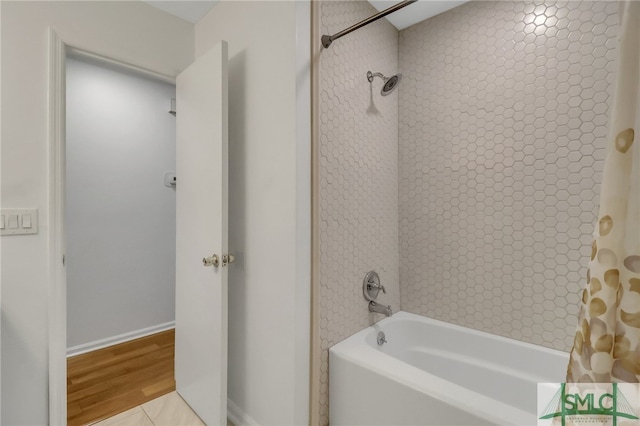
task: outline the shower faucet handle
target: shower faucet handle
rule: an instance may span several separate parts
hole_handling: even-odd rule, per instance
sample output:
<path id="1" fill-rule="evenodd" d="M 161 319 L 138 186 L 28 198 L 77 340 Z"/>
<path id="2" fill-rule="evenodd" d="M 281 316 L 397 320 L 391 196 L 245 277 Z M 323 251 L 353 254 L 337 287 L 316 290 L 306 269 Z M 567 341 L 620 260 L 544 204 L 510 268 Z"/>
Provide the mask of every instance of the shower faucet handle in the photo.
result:
<path id="1" fill-rule="evenodd" d="M 376 290 L 380 291 L 380 290 L 385 294 L 386 294 L 386 290 L 384 286 L 380 283 L 379 278 L 376 273 L 376 275 L 375 276 L 371 275 L 367 281 L 367 287 L 371 290 Z"/>
<path id="2" fill-rule="evenodd" d="M 365 276 L 363 282 L 363 292 L 364 298 L 368 301 L 375 301 L 377 297 L 380 290 L 386 294 L 386 290 L 384 286 L 380 282 L 378 274 L 374 271 L 369 271 Z"/>
<path id="3" fill-rule="evenodd" d="M 385 293 L 386 295 L 386 290 L 384 286 L 383 285 L 378 283 L 379 284 L 373 283 L 372 286 L 373 288 L 377 288 L 377 289 L 382 291 L 384 295 Z"/>

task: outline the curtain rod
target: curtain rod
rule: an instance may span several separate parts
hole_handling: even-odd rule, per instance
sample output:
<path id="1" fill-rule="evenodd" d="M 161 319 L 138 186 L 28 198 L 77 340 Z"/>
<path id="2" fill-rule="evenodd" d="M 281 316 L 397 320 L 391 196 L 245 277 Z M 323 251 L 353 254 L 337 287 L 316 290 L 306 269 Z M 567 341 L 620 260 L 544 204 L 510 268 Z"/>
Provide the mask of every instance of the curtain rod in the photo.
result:
<path id="1" fill-rule="evenodd" d="M 416 2 L 418 0 L 404 0 L 399 3 L 384 10 L 364 20 L 359 22 L 348 28 L 333 35 L 324 35 L 321 37 L 321 41 L 324 48 L 328 48 L 332 43 L 335 40 L 358 29 L 371 23 L 383 17 L 407 6 L 412 3 Z"/>

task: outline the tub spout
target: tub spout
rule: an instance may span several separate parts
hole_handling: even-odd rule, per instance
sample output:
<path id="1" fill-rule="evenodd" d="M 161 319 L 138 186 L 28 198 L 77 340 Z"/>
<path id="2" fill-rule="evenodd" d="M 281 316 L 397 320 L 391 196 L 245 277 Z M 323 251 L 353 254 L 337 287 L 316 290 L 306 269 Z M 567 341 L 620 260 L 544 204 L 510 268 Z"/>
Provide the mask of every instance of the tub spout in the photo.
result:
<path id="1" fill-rule="evenodd" d="M 390 305 L 382 305 L 377 303 L 373 301 L 372 300 L 369 304 L 369 311 L 372 312 L 384 314 L 388 317 L 389 317 L 393 314 Z"/>

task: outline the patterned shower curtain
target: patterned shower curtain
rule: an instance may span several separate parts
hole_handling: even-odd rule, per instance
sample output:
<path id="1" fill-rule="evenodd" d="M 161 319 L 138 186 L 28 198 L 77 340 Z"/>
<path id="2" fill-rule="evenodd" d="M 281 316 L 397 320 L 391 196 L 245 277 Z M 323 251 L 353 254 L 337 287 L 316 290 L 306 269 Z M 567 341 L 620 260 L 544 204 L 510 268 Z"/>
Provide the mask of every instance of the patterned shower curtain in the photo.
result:
<path id="1" fill-rule="evenodd" d="M 576 334 L 567 374 L 567 383 L 595 382 L 599 383 L 620 382 L 636 383 L 640 381 L 640 148 L 636 133 L 640 126 L 640 1 L 627 1 L 620 4 L 620 23 L 618 41 L 618 67 L 615 96 L 609 125 L 608 144 L 604 166 L 598 222 L 594 234 L 586 285 L 583 291 Z"/>

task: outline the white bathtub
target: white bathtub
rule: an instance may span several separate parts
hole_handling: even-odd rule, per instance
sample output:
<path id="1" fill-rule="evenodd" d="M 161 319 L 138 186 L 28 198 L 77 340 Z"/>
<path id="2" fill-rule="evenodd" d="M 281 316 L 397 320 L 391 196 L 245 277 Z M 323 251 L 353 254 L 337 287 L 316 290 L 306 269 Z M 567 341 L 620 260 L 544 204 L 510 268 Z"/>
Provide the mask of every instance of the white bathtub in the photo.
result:
<path id="1" fill-rule="evenodd" d="M 337 344 L 330 349 L 329 361 L 330 377 L 330 422 L 331 426 L 348 425 L 536 425 L 537 382 L 564 382 L 569 354 L 434 320 L 405 312 L 399 312 Z M 387 342 L 380 347 L 375 338 L 379 330 L 385 333 Z"/>

